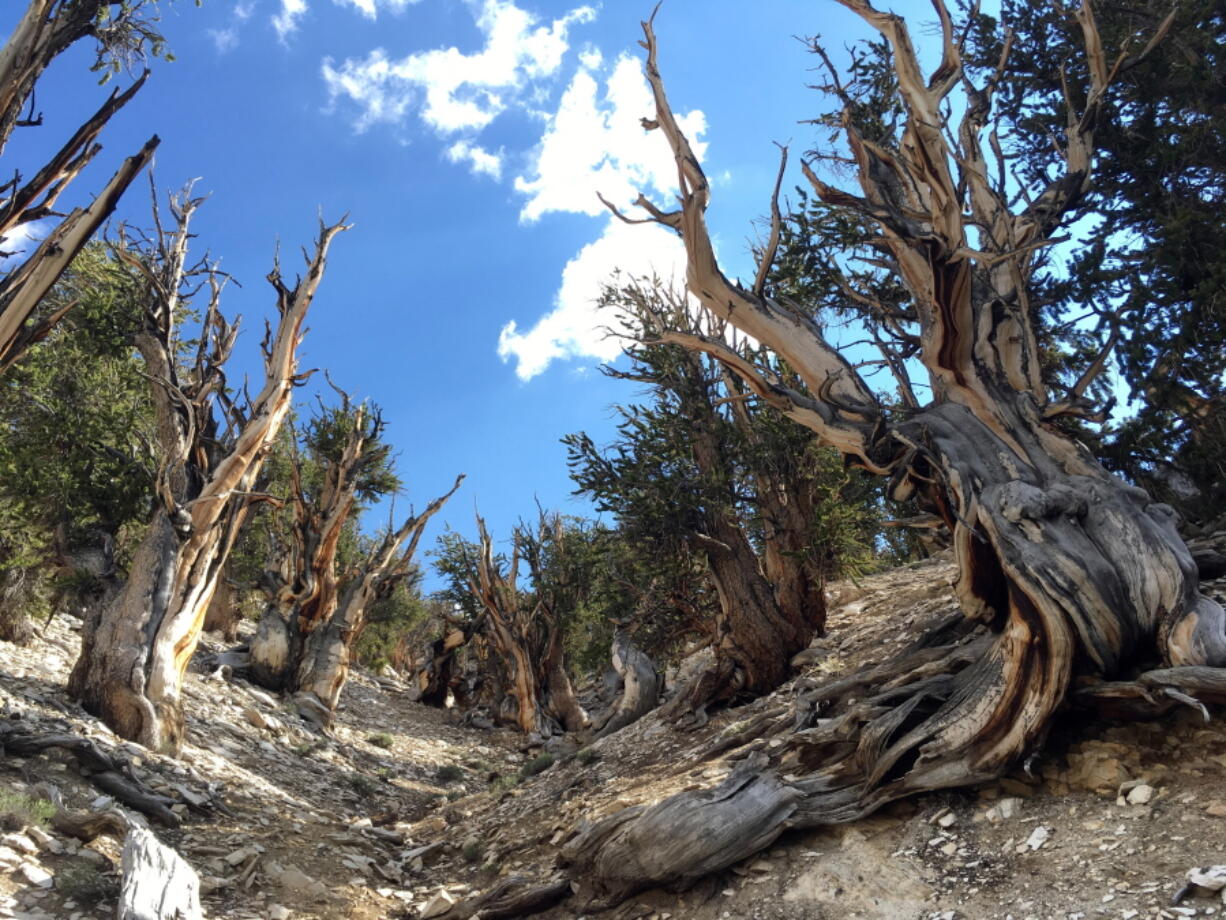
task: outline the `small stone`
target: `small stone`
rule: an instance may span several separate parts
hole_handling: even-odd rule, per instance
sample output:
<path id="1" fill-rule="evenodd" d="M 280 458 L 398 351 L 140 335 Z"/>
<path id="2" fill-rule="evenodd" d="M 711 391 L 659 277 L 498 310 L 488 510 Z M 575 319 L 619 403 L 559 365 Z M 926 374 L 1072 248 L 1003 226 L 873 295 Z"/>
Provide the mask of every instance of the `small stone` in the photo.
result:
<path id="1" fill-rule="evenodd" d="M 0 836 L 0 844 L 25 854 L 32 855 L 38 853 L 38 847 L 34 841 L 24 834 L 12 833 Z"/>
<path id="2" fill-rule="evenodd" d="M 268 914 L 269 920 L 289 920 L 291 913 L 289 909 L 282 905 L 278 904 L 274 904 L 269 907 Z"/>
<path id="3" fill-rule="evenodd" d="M 1050 838 L 1050 829 L 1041 825 L 1035 828 L 1028 838 L 1025 845 L 1032 851 L 1036 851 L 1044 845 Z"/>
<path id="4" fill-rule="evenodd" d="M 252 725 L 258 729 L 264 729 L 268 727 L 264 717 L 256 708 L 249 706 L 244 706 L 242 712 L 245 719 Z"/>
<path id="5" fill-rule="evenodd" d="M 1131 789 L 1127 794 L 1127 803 L 1134 805 L 1141 805 L 1148 804 L 1152 799 L 1155 791 L 1153 787 L 1146 784 L 1140 784 Z"/>
<path id="6" fill-rule="evenodd" d="M 21 866 L 20 871 L 21 875 L 31 884 L 42 889 L 48 889 L 52 887 L 53 883 L 53 877 L 47 872 L 39 866 L 30 863 L 26 863 Z"/>
<path id="7" fill-rule="evenodd" d="M 949 811 L 939 817 L 937 821 L 938 826 L 945 828 L 949 828 L 957 823 L 957 816 L 951 811 Z"/>
<path id="8" fill-rule="evenodd" d="M 958 847 L 956 841 L 949 841 L 940 848 L 940 852 L 944 854 L 945 856 L 950 857 L 954 856 L 957 852 Z"/>
<path id="9" fill-rule="evenodd" d="M 426 920 L 447 913 L 455 903 L 455 899 L 445 890 L 440 892 L 420 907 L 419 912 L 419 920 Z"/>
<path id="10" fill-rule="evenodd" d="M 1205 813 L 1214 817 L 1226 817 L 1226 803 L 1220 802 L 1213 802 L 1205 808 Z"/>

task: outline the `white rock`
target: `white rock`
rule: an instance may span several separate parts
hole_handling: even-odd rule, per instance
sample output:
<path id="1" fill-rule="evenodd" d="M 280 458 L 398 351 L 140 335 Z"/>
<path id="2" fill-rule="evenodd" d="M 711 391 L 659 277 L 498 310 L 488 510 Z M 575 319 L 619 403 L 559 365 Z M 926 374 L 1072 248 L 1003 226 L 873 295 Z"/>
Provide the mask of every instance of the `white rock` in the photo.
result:
<path id="1" fill-rule="evenodd" d="M 1146 784 L 1142 784 L 1136 786 L 1129 791 L 1127 795 L 1127 803 L 1135 805 L 1143 805 L 1149 803 L 1153 797 L 1155 791 L 1153 787 Z"/>
<path id="2" fill-rule="evenodd" d="M 26 834 L 37 844 L 40 849 L 56 854 L 61 854 L 66 850 L 62 842 L 38 827 L 31 827 L 26 830 Z"/>
<path id="3" fill-rule="evenodd" d="M 278 904 L 274 904 L 269 907 L 268 914 L 269 920 L 289 920 L 291 913 L 289 909 L 282 905 Z"/>
<path id="4" fill-rule="evenodd" d="M 1026 846 L 1033 850 L 1038 850 L 1047 842 L 1050 837 L 1050 829 L 1044 826 L 1040 825 L 1033 830 L 1026 842 Z"/>
<path id="5" fill-rule="evenodd" d="M 455 903 L 455 899 L 445 890 L 440 892 L 431 899 L 423 904 L 419 909 L 419 920 L 428 920 L 446 913 Z"/>
<path id="6" fill-rule="evenodd" d="M 30 855 L 38 853 L 38 847 L 33 840 L 24 834 L 14 833 L 9 833 L 0 838 L 0 844 L 23 853 Z"/>
<path id="7" fill-rule="evenodd" d="M 22 876 L 31 884 L 43 889 L 51 888 L 53 884 L 53 878 L 50 874 L 40 867 L 30 863 L 24 863 L 20 869 Z"/>
<path id="8" fill-rule="evenodd" d="M 1202 868 L 1194 868 L 1188 871 L 1187 875 L 1188 881 L 1196 885 L 1213 891 L 1226 890 L 1226 865 L 1214 865 Z"/>

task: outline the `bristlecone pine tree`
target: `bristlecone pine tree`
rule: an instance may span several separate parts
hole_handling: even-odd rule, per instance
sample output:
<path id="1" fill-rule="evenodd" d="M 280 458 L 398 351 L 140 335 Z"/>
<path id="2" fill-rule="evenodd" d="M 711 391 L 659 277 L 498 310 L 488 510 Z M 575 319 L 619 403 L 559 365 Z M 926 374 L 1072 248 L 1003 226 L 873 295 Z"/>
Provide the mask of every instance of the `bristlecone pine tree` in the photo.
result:
<path id="1" fill-rule="evenodd" d="M 578 701 L 565 666 L 561 616 L 573 599 L 571 574 L 566 566 L 562 517 L 542 513 L 535 532 L 522 524 L 515 529 L 513 554 L 505 571 L 496 556 L 484 520 L 477 516 L 480 544 L 477 560 L 472 560 L 468 587 L 483 608 L 482 637 L 490 649 L 489 665 L 500 670 L 494 683 L 515 703 L 514 721 L 523 732 L 550 735 L 559 727 L 574 732 L 587 726 L 589 718 Z M 524 591 L 518 585 L 521 561 L 528 566 L 532 590 Z"/>
<path id="2" fill-rule="evenodd" d="M 1090 82 L 1083 105 L 1067 111 L 1061 171 L 1020 199 L 1005 184 L 991 132 L 994 78 L 977 87 L 963 80 L 958 31 L 940 0 L 942 59 L 932 74 L 923 73 L 903 20 L 860 0 L 839 0 L 889 41 L 901 113 L 897 126 L 872 140 L 863 134 L 837 79 L 832 88 L 845 107 L 844 135 L 859 182 L 859 194 L 829 185 L 808 167 L 806 175 L 820 199 L 871 221 L 878 231 L 871 256 L 905 284 L 911 304 L 896 320 L 927 374 L 932 400 L 888 406 L 807 314 L 772 297 L 766 284 L 778 237 L 778 211 L 757 277 L 748 287 L 732 282 L 720 270 L 704 218 L 712 190 L 666 99 L 652 23 L 644 24 L 647 74 L 657 109 L 643 126 L 661 132 L 676 156 L 679 209 L 665 210 L 639 197 L 650 218 L 678 232 L 686 247 L 688 289 L 705 308 L 769 347 L 803 381 L 803 391 L 785 384 L 715 339 L 670 332 L 660 338 L 714 355 L 737 373 L 758 397 L 812 430 L 863 468 L 889 478 L 896 498 L 922 492 L 952 532 L 963 624 L 906 654 L 812 692 L 806 730 L 765 723 L 786 742 L 746 754 L 730 778 L 713 790 L 683 792 L 654 805 L 625 809 L 582 830 L 563 851 L 571 876 L 591 882 L 591 893 L 614 900 L 645 886 L 691 880 L 729 865 L 772 842 L 783 830 L 854 820 L 903 795 L 989 780 L 1034 749 L 1066 698 L 1151 714 L 1194 699 L 1226 700 L 1226 614 L 1199 591 L 1197 571 L 1168 507 L 1110 474 L 1057 424 L 1065 416 L 1087 414 L 1085 377 L 1061 393 L 1044 384 L 1028 285 L 1036 250 L 1048 245 L 1089 185 L 1095 131 L 1104 94 L 1118 70 L 1161 38 L 1161 28 L 1117 56 L 1103 48 L 1088 1 L 1077 10 Z M 904 374 L 907 367 L 885 341 L 886 364 Z"/>
<path id="3" fill-rule="evenodd" d="M 177 752 L 182 745 L 184 725 L 180 694 L 183 674 L 194 652 L 219 577 L 251 503 L 262 498 L 253 488 L 264 460 L 290 408 L 292 390 L 298 380 L 296 352 L 308 308 L 321 281 L 329 244 L 345 225 L 322 227 L 304 278 L 288 288 L 277 264 L 268 277 L 277 295 L 278 323 L 268 330 L 263 344 L 265 377 L 262 388 L 246 407 L 237 404 L 226 390 L 224 368 L 238 331 L 218 312 L 222 280 L 208 264 L 187 265 L 190 219 L 202 200 L 190 198 L 190 188 L 170 201 L 175 224 L 143 243 L 120 238 L 115 254 L 145 279 L 145 324 L 135 338 L 150 379 L 158 432 L 159 463 L 154 516 L 129 568 L 129 577 L 118 594 L 86 617 L 80 654 L 70 678 L 69 691 L 118 734 L 156 750 Z M 180 364 L 177 328 L 191 288 L 203 285 L 209 296 L 194 360 L 187 368 Z"/>
<path id="4" fill-rule="evenodd" d="M 705 562 L 720 605 L 711 629 L 714 663 L 671 699 L 668 715 L 694 714 L 701 720 L 706 706 L 775 689 L 790 674 L 790 660 L 825 627 L 824 574 L 818 559 L 825 551 L 813 538 L 813 515 L 829 484 L 819 480 L 801 443 L 787 463 L 776 462 L 760 415 L 772 409 L 747 406 L 743 389 L 717 362 L 686 348 L 647 342 L 627 348 L 630 368 L 604 366 L 606 375 L 651 386 L 652 405 L 624 408 L 619 441 L 602 453 L 582 434 L 566 437 L 573 480 L 624 526 L 634 526 L 665 553 L 676 535 Z M 651 341 L 669 331 L 695 333 L 711 325 L 677 294 L 657 284 L 641 282 L 607 290 L 601 303 L 619 310 L 634 331 Z"/>
<path id="5" fill-rule="evenodd" d="M 284 544 L 274 556 L 267 578 L 270 597 L 251 647 L 251 677 L 265 687 L 293 694 L 300 711 L 324 725 L 329 726 L 348 672 L 353 647 L 361 633 L 370 604 L 387 596 L 414 571 L 412 561 L 426 523 L 458 489 L 464 477 L 460 475 L 449 492 L 432 502 L 421 515 L 410 515 L 399 530 L 388 532 L 349 573 L 338 572 L 337 554 L 344 530 L 369 477 L 386 468 L 388 447 L 381 439 L 383 424 L 380 416 L 365 405 L 351 407 L 349 398 L 342 393 L 343 405 L 332 417 L 335 456 L 325 460 L 322 485 L 314 495 L 304 488 L 302 466 L 296 454 L 291 458 L 290 497 L 293 519 Z"/>
<path id="6" fill-rule="evenodd" d="M 141 16 L 143 2 L 120 3 L 109 0 L 32 0 L 0 52 L 0 153 L 4 152 L 14 128 L 41 124 L 41 113 L 35 117 L 32 107 L 36 82 L 53 59 L 79 40 L 90 36 L 98 41 L 98 69 L 144 58 L 147 43 L 155 55 L 161 53 L 161 39 Z M 152 157 L 159 141 L 154 135 L 135 156 L 127 158 L 89 206 L 74 208 L 53 227 L 34 251 L 0 279 L 0 371 L 12 365 L 30 345 L 44 337 L 73 304 L 39 315 L 38 309 L 48 291 L 114 209 L 120 197 Z M 34 175 L 27 179 L 17 172 L 0 189 L 0 240 L 20 240 L 29 224 L 58 216 L 55 207 L 60 196 L 102 148 L 96 140 L 111 117 L 133 97 L 148 77 L 147 71 L 126 90 L 114 92 Z"/>

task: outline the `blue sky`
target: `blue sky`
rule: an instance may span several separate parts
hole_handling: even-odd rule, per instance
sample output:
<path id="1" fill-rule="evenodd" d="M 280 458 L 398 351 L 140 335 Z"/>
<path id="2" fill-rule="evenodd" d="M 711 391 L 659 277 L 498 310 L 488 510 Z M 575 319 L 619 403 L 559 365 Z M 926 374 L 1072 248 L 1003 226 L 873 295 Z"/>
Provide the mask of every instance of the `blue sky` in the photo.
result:
<path id="1" fill-rule="evenodd" d="M 196 221 L 199 239 L 240 282 L 223 301 L 227 313 L 247 318 L 234 360 L 253 371 L 259 334 L 272 300 L 264 277 L 279 239 L 287 273 L 315 232 L 317 217 L 349 216 L 355 228 L 338 239 L 301 354 L 303 367 L 327 367 L 340 386 L 382 405 L 408 491 L 399 501 L 423 505 L 463 470 L 469 479 L 440 518 L 471 536 L 473 507 L 480 507 L 498 540 L 540 504 L 575 514 L 589 511 L 570 491 L 560 436 L 584 428 L 600 443 L 611 437 L 612 403 L 633 400 L 633 388 L 594 371 L 618 350 L 596 332 L 590 302 L 611 269 L 669 271 L 679 245 L 661 229 L 614 224 L 595 199 L 597 190 L 627 206 L 639 189 L 665 203 L 671 193 L 672 164 L 662 137 L 637 126 L 650 109 L 637 42 L 648 2 L 562 3 L 549 0 L 233 0 L 163 3 L 161 27 L 177 60 L 154 63 L 151 81 L 103 133 L 104 150 L 73 187 L 79 201 L 154 132 L 162 136 L 155 176 L 163 189 L 199 176 L 195 190 L 211 195 Z M 710 220 L 727 270 L 748 275 L 747 243 L 766 208 L 777 165 L 775 140 L 802 152 L 814 137 L 801 121 L 817 112 L 812 59 L 794 36 L 821 33 L 832 51 L 863 32 L 858 20 L 833 2 L 667 0 L 657 20 L 663 70 L 673 104 L 697 142 L 716 185 Z M 107 92 L 87 70 L 91 56 L 81 47 L 58 60 L 38 89 L 45 126 L 19 131 L 4 158 L 8 164 L 33 164 L 38 154 L 58 145 Z M 119 212 L 123 219 L 146 224 L 149 204 L 144 186 L 133 186 Z M 896 10 L 931 19 L 929 4 L 906 0 Z M 7 33 L 21 4 L 10 4 L 0 18 Z"/>

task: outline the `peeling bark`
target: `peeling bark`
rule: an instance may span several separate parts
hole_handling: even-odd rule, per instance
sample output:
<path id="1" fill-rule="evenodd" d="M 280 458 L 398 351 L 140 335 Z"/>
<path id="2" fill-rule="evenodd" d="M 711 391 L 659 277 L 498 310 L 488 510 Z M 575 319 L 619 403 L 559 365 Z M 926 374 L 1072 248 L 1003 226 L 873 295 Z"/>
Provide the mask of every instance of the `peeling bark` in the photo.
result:
<path id="1" fill-rule="evenodd" d="M 521 527 L 515 533 L 515 547 L 508 571 L 504 573 L 494 557 L 492 541 L 480 516 L 477 520 L 480 537 L 480 556 L 475 562 L 476 572 L 470 576 L 470 588 L 485 610 L 483 636 L 491 651 L 490 661 L 503 673 L 494 681 L 514 704 L 513 720 L 524 733 L 550 735 L 558 728 L 576 732 L 590 723 L 578 700 L 565 667 L 560 626 L 554 599 L 543 577 L 543 544 L 551 537 L 560 542 L 561 519 L 549 520 L 542 514 L 538 535 L 534 536 Z M 527 597 L 517 586 L 520 559 L 526 560 L 532 573 L 534 593 Z M 505 717 L 499 702 L 496 715 Z"/>
<path id="2" fill-rule="evenodd" d="M 431 502 L 421 515 L 410 515 L 398 530 L 388 532 L 350 577 L 341 597 L 325 607 L 300 607 L 285 619 L 274 610 L 262 617 L 257 638 L 252 644 L 253 678 L 267 686 L 293 694 L 301 713 L 325 727 L 330 726 L 341 692 L 348 675 L 352 650 L 365 625 L 367 608 L 377 600 L 387 597 L 413 570 L 412 561 L 425 526 L 458 489 L 465 477 L 461 474 L 447 493 Z M 310 608 L 314 616 L 303 615 Z"/>
<path id="3" fill-rule="evenodd" d="M 936 72 L 924 77 L 901 17 L 880 12 L 864 0 L 839 0 L 882 33 L 892 49 L 905 121 L 895 148 L 860 137 L 849 117 L 845 133 L 859 172 L 862 197 L 828 185 L 807 171 L 823 201 L 860 212 L 881 228 L 878 241 L 915 302 L 920 352 L 935 397 L 931 405 L 894 412 L 878 402 L 855 371 L 803 316 L 772 301 L 760 285 L 747 290 L 721 273 L 704 221 L 711 189 L 665 98 L 652 23 L 645 23 L 647 70 L 657 109 L 645 126 L 663 131 L 676 157 L 681 209 L 669 213 L 640 198 L 651 219 L 677 230 L 687 247 L 689 289 L 708 310 L 770 347 L 797 373 L 804 387 L 795 389 L 716 339 L 687 335 L 683 344 L 719 357 L 759 397 L 813 430 L 865 468 L 890 477 L 895 498 L 918 495 L 937 511 L 953 535 L 962 618 L 895 659 L 818 688 L 802 698 L 809 710 L 763 729 L 779 740 L 767 749 L 742 751 L 732 776 L 713 789 L 689 791 L 603 819 L 579 834 L 564 850 L 568 874 L 606 906 L 648 886 L 686 883 L 746 858 L 785 831 L 855 820 L 902 796 L 993 780 L 1040 744 L 1056 710 L 1069 698 L 1159 712 L 1171 702 L 1195 706 L 1226 699 L 1226 613 L 1199 592 L 1195 562 L 1176 531 L 1171 510 L 1111 475 L 1052 422 L 1059 416 L 1086 412 L 1078 393 L 1051 395 L 1043 384 L 1027 288 L 1035 248 L 1046 244 L 1088 185 L 1094 127 L 1116 66 L 1107 61 L 1087 2 L 1078 10 L 1092 80 L 1085 111 L 1069 113 L 1064 172 L 1015 212 L 1007 189 L 993 185 L 979 136 L 988 116 L 992 87 L 973 89 L 956 132 L 942 116 L 944 99 L 963 80 L 952 20 L 937 1 L 945 51 Z"/>
<path id="4" fill-rule="evenodd" d="M 176 753 L 182 744 L 184 727 L 180 688 L 224 565 L 252 500 L 259 469 L 290 407 L 292 389 L 297 378 L 296 355 L 307 310 L 322 278 L 328 246 L 345 225 L 322 228 L 314 254 L 308 258 L 306 277 L 287 288 L 277 265 L 268 277 L 277 294 L 279 321 L 264 340 L 264 386 L 243 410 L 225 394 L 223 368 L 238 331 L 218 313 L 221 283 L 208 266 L 186 267 L 189 220 L 200 201 L 186 192 L 171 202 L 177 228 L 159 234 L 145 249 L 121 239 L 116 254 L 147 281 L 146 322 L 136 340 L 151 377 L 161 460 L 156 486 L 158 505 L 122 590 L 85 620 L 81 652 L 68 683 L 70 692 L 121 736 L 158 750 Z M 204 274 L 211 295 L 194 367 L 187 371 L 176 364 L 175 329 L 184 285 L 196 274 Z M 223 432 L 217 413 L 218 403 L 227 427 Z"/>

